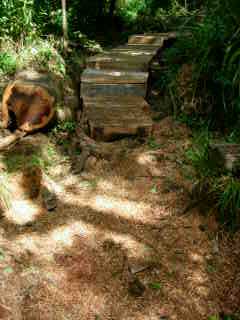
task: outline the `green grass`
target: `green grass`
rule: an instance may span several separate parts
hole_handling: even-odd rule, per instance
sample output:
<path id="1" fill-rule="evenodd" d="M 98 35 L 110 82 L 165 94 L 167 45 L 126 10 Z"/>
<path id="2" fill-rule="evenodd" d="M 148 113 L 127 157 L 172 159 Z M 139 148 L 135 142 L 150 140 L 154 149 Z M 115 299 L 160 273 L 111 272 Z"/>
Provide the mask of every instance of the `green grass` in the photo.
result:
<path id="1" fill-rule="evenodd" d="M 152 136 L 148 138 L 147 143 L 148 147 L 151 149 L 156 150 L 162 147 L 161 146 L 161 145 L 155 141 L 157 140 Z"/>
<path id="2" fill-rule="evenodd" d="M 162 284 L 158 282 L 151 282 L 153 283 L 149 283 L 149 288 L 153 289 L 154 290 L 161 290 L 162 288 Z"/>
<path id="3" fill-rule="evenodd" d="M 6 167 L 6 171 L 10 174 L 20 171 L 25 167 L 32 166 L 40 167 L 42 170 L 47 171 L 52 166 L 56 165 L 57 161 L 59 161 L 61 155 L 59 155 L 55 145 L 52 143 L 47 143 L 47 144 L 35 147 L 36 146 L 29 146 L 20 150 L 15 150 L 7 152 L 2 159 Z"/>
<path id="4" fill-rule="evenodd" d="M 0 75 L 8 74 L 11 75 L 15 73 L 17 68 L 17 58 L 15 54 L 10 52 L 0 52 Z"/>
<path id="5" fill-rule="evenodd" d="M 199 197 L 202 197 L 204 192 L 204 199 L 211 198 L 211 205 L 217 207 L 217 217 L 220 222 L 229 229 L 234 231 L 240 228 L 240 181 L 234 174 L 225 170 L 218 162 L 219 159 L 215 159 L 211 160 L 209 157 L 209 145 L 211 141 L 211 136 L 208 131 L 204 131 L 193 137 L 193 146 L 187 151 L 186 156 L 187 160 L 191 163 L 195 170 L 199 188 Z"/>

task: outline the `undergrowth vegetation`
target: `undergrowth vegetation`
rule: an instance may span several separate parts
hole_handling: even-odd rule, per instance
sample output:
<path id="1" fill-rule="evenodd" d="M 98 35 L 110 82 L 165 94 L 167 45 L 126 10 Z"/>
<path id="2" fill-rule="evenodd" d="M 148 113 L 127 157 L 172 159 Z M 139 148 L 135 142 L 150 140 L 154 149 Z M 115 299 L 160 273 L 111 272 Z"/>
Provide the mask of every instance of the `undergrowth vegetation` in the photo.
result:
<path id="1" fill-rule="evenodd" d="M 186 156 L 195 169 L 196 173 L 197 182 L 196 182 L 198 193 L 193 195 L 197 198 L 208 203 L 211 207 L 215 206 L 218 220 L 230 230 L 233 231 L 238 230 L 240 226 L 240 182 L 238 174 L 234 175 L 232 171 L 227 170 L 215 159 L 210 156 L 210 144 L 212 137 L 208 130 L 205 130 L 200 133 L 198 131 L 193 140 L 193 146 L 187 151 Z"/>
<path id="2" fill-rule="evenodd" d="M 231 229 L 236 230 L 240 225 L 240 187 L 239 172 L 233 172 L 225 170 L 210 158 L 210 145 L 215 139 L 224 144 L 234 143 L 238 144 L 240 140 L 239 128 L 240 114 L 240 71 L 239 67 L 240 55 L 239 45 L 240 37 L 239 21 L 240 9 L 237 1 L 226 1 L 216 0 L 214 1 L 206 1 L 201 8 L 201 14 L 198 19 L 193 20 L 188 24 L 181 27 L 182 33 L 171 47 L 165 50 L 161 59 L 165 66 L 158 81 L 160 90 L 171 97 L 173 114 L 179 121 L 183 121 L 194 130 L 193 146 L 187 153 L 187 158 L 195 169 L 199 185 L 206 198 L 212 198 L 211 206 L 215 206 L 219 221 Z M 200 194 L 200 198 L 204 195 Z"/>

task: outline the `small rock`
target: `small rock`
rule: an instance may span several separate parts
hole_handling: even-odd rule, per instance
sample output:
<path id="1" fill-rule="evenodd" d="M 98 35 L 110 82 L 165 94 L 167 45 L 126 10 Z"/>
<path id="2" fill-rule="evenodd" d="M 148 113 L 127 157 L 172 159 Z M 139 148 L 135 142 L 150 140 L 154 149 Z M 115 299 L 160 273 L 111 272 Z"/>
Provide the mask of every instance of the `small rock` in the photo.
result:
<path id="1" fill-rule="evenodd" d="M 213 246 L 212 250 L 213 254 L 218 254 L 219 252 L 219 248 L 217 239 L 214 239 L 213 242 Z"/>
<path id="2" fill-rule="evenodd" d="M 137 278 L 136 278 L 129 283 L 129 287 L 128 290 L 130 294 L 136 297 L 143 295 L 144 291 L 145 291 L 145 287 L 141 281 Z"/>
<path id="3" fill-rule="evenodd" d="M 56 194 L 50 191 L 46 188 L 45 187 L 42 191 L 42 195 L 43 201 L 45 206 L 48 211 L 53 211 L 57 206 L 57 199 Z"/>
<path id="4" fill-rule="evenodd" d="M 87 160 L 85 166 L 85 170 L 90 171 L 91 171 L 91 170 L 96 168 L 97 160 L 97 158 L 93 156 L 90 156 Z"/>

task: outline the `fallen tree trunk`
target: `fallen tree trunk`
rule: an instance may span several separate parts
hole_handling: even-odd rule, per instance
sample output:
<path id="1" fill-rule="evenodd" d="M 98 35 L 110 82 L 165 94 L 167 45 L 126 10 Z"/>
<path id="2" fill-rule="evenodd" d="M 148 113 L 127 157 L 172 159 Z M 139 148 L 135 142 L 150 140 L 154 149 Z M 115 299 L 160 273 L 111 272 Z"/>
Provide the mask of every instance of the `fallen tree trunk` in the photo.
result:
<path id="1" fill-rule="evenodd" d="M 3 94 L 2 105 L 2 127 L 7 128 L 10 126 L 14 129 L 19 129 L 25 132 L 31 132 L 44 127 L 48 124 L 55 114 L 55 106 L 58 89 L 49 76 L 32 71 L 24 71 L 17 75 L 14 81 L 7 86 Z"/>

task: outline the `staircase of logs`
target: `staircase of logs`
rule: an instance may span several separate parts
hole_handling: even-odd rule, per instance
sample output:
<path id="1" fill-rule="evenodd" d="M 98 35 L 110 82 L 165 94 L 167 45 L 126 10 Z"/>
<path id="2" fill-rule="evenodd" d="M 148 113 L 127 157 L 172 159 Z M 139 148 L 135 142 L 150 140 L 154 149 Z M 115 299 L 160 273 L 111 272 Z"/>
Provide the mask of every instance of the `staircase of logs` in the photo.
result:
<path id="1" fill-rule="evenodd" d="M 81 78 L 81 95 L 83 103 L 83 108 L 89 123 L 91 137 L 98 140 L 110 140 L 116 136 L 133 135 L 138 134 L 142 136 L 151 134 L 152 130 L 152 120 L 150 114 L 150 107 L 146 100 L 149 76 L 149 71 L 159 50 L 163 47 L 164 41 L 175 37 L 175 33 L 158 33 L 156 34 L 147 34 L 130 36 L 127 44 L 115 48 L 103 53 L 90 57 L 87 61 L 87 67 L 84 71 Z"/>

